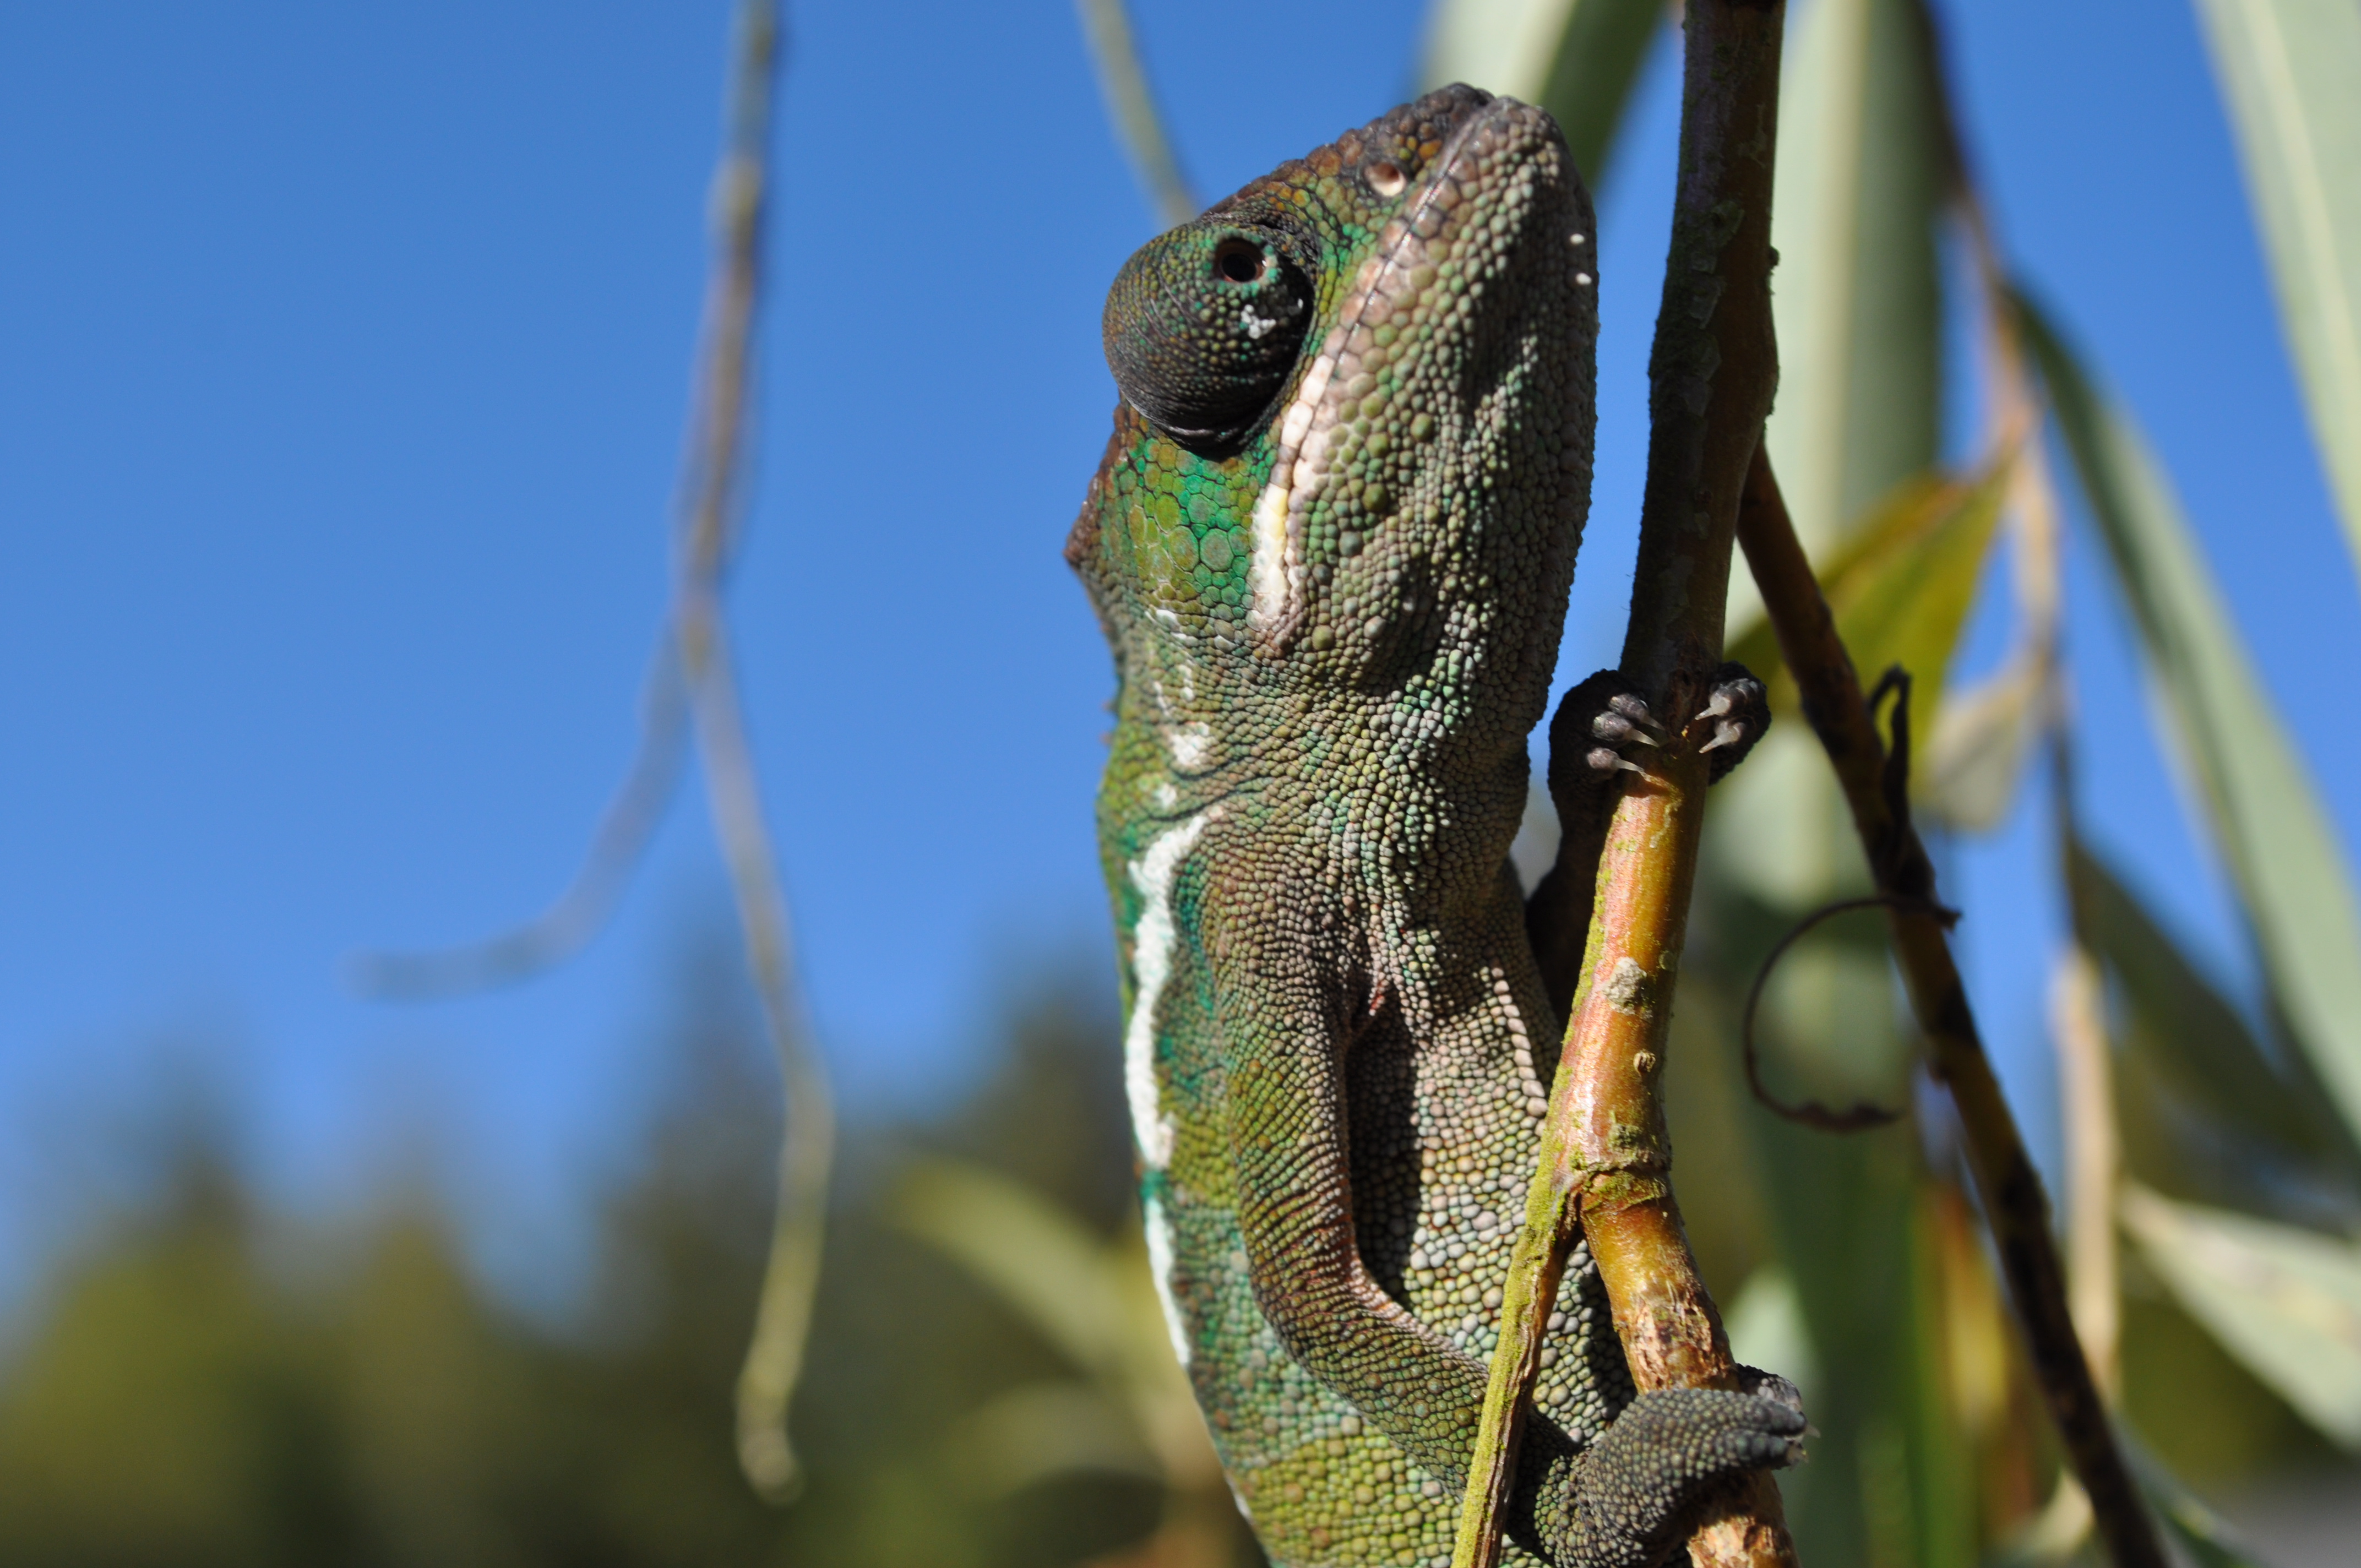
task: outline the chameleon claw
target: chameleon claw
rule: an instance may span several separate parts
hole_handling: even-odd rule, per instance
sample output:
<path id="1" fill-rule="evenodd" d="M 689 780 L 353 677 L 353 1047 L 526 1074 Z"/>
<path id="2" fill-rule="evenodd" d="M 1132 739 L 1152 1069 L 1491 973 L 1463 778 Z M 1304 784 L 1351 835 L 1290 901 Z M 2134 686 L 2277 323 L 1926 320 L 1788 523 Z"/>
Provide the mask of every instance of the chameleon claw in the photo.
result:
<path id="1" fill-rule="evenodd" d="M 1658 736 L 1663 733 L 1644 702 L 1636 695 L 1621 693 L 1609 698 L 1608 707 L 1611 713 L 1626 721 L 1637 731 Z M 1602 720 L 1609 716 L 1601 714 Z"/>
<path id="2" fill-rule="evenodd" d="M 1661 742 L 1622 714 L 1611 711 L 1600 713 L 1594 718 L 1591 728 L 1595 738 L 1616 745 L 1634 741 L 1652 746 L 1659 746 Z"/>
<path id="3" fill-rule="evenodd" d="M 1598 747 L 1588 752 L 1585 760 L 1592 769 L 1603 773 L 1622 770 L 1630 771 L 1643 777 L 1647 776 L 1644 769 L 1622 757 L 1608 747 Z"/>
<path id="4" fill-rule="evenodd" d="M 1699 749 L 1701 752 L 1708 752 L 1726 746 L 1740 744 L 1745 740 L 1745 732 L 1741 725 L 1724 719 L 1717 725 L 1715 737 Z"/>

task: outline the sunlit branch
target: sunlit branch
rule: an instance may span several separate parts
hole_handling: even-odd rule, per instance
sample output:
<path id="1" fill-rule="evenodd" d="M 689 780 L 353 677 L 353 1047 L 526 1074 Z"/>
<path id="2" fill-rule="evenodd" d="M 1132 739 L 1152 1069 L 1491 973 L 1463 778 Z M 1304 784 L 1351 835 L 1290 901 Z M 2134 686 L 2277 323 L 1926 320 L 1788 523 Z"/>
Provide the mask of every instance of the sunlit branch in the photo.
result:
<path id="1" fill-rule="evenodd" d="M 1685 9 L 1683 109 L 1672 237 L 1652 357 L 1648 467 L 1631 612 L 1620 672 L 1682 737 L 1620 798 L 1598 861 L 1585 950 L 1525 1213 L 1504 1286 L 1500 1329 L 1455 1547 L 1454 1568 L 1487 1568 L 1499 1558 L 1500 1524 L 1547 1321 L 1577 1223 L 1596 1259 L 1636 1387 L 1738 1387 L 1738 1369 L 1685 1235 L 1673 1193 L 1660 1089 L 1674 986 L 1694 883 L 1709 767 L 1690 726 L 1719 666 L 1733 532 L 1748 465 L 1760 444 L 1778 372 L 1769 291 L 1771 214 L 1784 5 L 1755 0 L 1693 0 Z M 1771 1568 L 1795 1561 L 1775 1482 L 1758 1472 L 1724 1487 L 1706 1503 L 1686 1550 L 1697 1568 Z"/>

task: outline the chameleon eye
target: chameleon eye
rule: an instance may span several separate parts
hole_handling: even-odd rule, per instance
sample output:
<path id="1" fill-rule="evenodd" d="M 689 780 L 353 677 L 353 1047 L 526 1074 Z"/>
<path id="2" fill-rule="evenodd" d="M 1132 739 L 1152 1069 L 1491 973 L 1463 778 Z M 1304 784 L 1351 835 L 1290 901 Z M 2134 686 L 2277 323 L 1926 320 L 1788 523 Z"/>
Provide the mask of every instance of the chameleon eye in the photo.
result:
<path id="1" fill-rule="evenodd" d="M 1271 231 L 1219 223 L 1200 223 L 1171 230 L 1137 251 L 1115 280 L 1102 322 L 1106 357 L 1126 400 L 1169 436 L 1194 452 L 1216 453 L 1235 447 L 1269 408 L 1292 372 L 1310 318 L 1311 287 Z"/>

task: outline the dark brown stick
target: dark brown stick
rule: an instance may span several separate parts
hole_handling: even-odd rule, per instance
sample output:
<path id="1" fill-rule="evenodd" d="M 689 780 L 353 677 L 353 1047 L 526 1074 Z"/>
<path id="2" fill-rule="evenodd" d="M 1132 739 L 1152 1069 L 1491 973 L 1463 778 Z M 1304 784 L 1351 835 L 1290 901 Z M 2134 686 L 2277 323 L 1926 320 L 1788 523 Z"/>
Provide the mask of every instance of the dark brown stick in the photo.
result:
<path id="1" fill-rule="evenodd" d="M 2117 1568 L 2166 1568 L 2156 1530 L 2113 1432 L 2070 1316 L 2064 1271 L 2053 1239 L 2048 1200 L 1986 1055 L 1935 900 L 1934 870 L 1908 817 L 1906 798 L 1887 787 L 1884 748 L 1836 625 L 1795 533 L 1767 458 L 1758 449 L 1749 473 L 1737 532 L 1800 696 L 1802 710 L 1824 746 L 1850 807 L 1879 890 L 1898 901 L 1888 908 L 1895 951 L 1917 1019 L 1932 1046 L 1934 1070 L 1951 1091 L 1972 1175 L 2035 1367 L 2076 1475 L 2089 1496 L 2098 1530 Z"/>

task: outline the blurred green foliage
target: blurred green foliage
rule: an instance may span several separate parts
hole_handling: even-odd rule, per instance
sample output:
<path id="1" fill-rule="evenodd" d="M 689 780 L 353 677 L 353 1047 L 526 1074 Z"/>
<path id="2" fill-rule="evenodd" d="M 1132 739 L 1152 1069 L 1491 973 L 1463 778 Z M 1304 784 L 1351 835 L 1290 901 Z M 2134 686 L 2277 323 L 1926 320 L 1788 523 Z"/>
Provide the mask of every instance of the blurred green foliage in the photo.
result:
<path id="1" fill-rule="evenodd" d="M 1046 977 L 1005 1009 L 993 1071 L 953 1110 L 922 1124 L 853 1128 L 797 1424 L 810 1483 L 785 1510 L 757 1501 L 739 1474 L 731 1444 L 731 1395 L 766 1243 L 775 1097 L 741 975 L 718 952 L 683 970 L 670 1023 L 651 1048 L 676 1069 L 640 1168 L 600 1206 L 598 1261 L 585 1299 L 555 1326 L 497 1299 L 469 1269 L 450 1220 L 415 1190 L 323 1230 L 273 1219 L 234 1174 L 236 1152 L 205 1136 L 183 1138 L 159 1201 L 104 1231 L 55 1275 L 16 1332 L 0 1382 L 0 1560 L 15 1567 L 205 1565 L 842 1564 L 849 1568 L 1028 1568 L 1085 1563 L 1222 1568 L 1260 1561 L 1223 1492 L 1172 1492 L 1111 1431 L 1105 1461 L 1030 1466 L 1015 1488 L 980 1475 L 958 1440 L 964 1419 L 1012 1391 L 1087 1373 L 957 1262 L 906 1232 L 895 1210 L 906 1172 L 947 1155 L 994 1172 L 1113 1246 L 1131 1224 L 1130 1168 L 1115 1053 L 1111 988 L 1100 975 Z M 1160 1525 L 1186 1513 L 1185 1542 Z"/>

